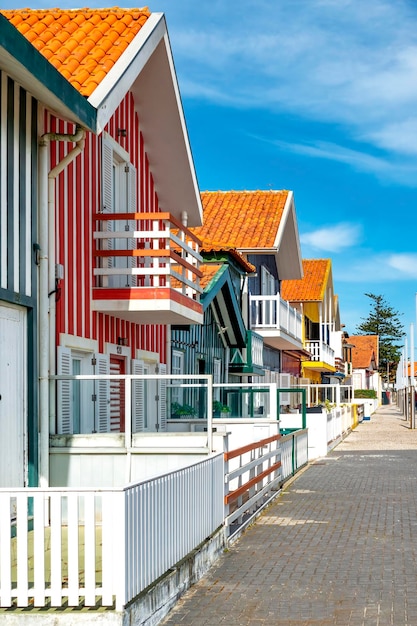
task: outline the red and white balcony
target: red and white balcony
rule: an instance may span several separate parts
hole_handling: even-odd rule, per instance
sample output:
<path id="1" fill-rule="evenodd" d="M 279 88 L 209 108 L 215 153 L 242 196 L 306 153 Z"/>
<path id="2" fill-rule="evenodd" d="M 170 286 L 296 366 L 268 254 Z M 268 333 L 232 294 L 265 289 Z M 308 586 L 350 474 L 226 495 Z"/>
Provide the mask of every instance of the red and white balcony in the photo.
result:
<path id="1" fill-rule="evenodd" d="M 199 282 L 202 274 L 199 268 L 202 259 L 199 253 L 200 240 L 168 212 L 154 213 L 105 213 L 96 215 L 94 264 L 93 310 L 111 315 L 140 324 L 203 324 L 203 310 L 200 300 L 201 288 Z"/>

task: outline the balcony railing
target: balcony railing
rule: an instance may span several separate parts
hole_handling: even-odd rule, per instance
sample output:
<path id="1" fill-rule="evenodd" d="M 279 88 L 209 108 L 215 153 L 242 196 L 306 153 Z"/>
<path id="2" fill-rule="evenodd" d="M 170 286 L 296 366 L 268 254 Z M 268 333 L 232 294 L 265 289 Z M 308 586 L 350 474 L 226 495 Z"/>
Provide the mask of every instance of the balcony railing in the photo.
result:
<path id="1" fill-rule="evenodd" d="M 322 362 L 333 367 L 335 366 L 335 352 L 329 345 L 324 342 L 320 340 L 305 340 L 305 348 L 310 352 L 311 356 L 311 361 Z"/>
<path id="2" fill-rule="evenodd" d="M 171 300 L 178 306 L 188 307 L 189 323 L 202 323 L 202 307 L 199 301 L 201 292 L 200 281 L 202 274 L 200 267 L 202 258 L 199 252 L 200 240 L 168 212 L 154 213 L 101 213 L 95 215 L 96 227 L 94 234 L 95 248 L 93 253 L 95 260 L 94 272 L 93 302 L 95 310 L 111 313 L 117 311 L 119 316 L 123 316 L 123 302 L 129 301 L 128 311 L 140 311 L 142 323 L 160 323 L 153 315 L 155 309 L 160 309 L 164 300 Z M 165 323 L 181 323 L 185 320 L 165 319 Z M 148 320 L 144 320 L 143 315 L 144 311 L 150 311 Z M 149 300 L 155 305 L 149 308 Z"/>
<path id="3" fill-rule="evenodd" d="M 275 295 L 250 295 L 250 326 L 264 337 L 264 341 L 279 348 L 301 347 L 302 341 L 302 315 L 286 301 L 281 298 L 280 294 Z"/>

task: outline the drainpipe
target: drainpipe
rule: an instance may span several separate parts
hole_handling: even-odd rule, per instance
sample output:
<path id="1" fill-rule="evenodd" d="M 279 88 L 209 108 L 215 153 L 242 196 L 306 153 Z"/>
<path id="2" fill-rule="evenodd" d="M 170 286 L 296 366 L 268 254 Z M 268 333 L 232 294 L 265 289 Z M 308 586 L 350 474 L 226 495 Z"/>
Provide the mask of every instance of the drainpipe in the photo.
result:
<path id="1" fill-rule="evenodd" d="M 55 293 L 56 289 L 55 266 L 55 178 L 83 151 L 85 140 L 85 131 L 77 126 L 76 134 L 67 134 L 47 133 L 42 136 L 39 146 L 39 242 L 40 248 L 39 271 L 39 483 L 42 488 L 49 486 L 49 433 L 55 426 L 55 382 L 49 385 L 49 375 L 55 375 L 55 334 L 56 320 Z M 51 141 L 63 141 L 77 144 L 49 173 L 49 145 Z"/>

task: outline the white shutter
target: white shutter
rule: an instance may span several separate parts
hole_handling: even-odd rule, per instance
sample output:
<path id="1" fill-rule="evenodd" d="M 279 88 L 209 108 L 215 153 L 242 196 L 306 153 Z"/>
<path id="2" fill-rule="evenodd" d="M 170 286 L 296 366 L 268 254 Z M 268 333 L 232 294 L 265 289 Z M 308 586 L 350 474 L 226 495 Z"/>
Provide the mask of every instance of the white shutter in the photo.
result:
<path id="1" fill-rule="evenodd" d="M 97 426 L 98 432 L 110 432 L 110 385 L 108 379 L 95 381 L 97 384 L 96 389 L 97 399 L 96 403 L 97 419 Z M 95 354 L 96 362 L 96 375 L 108 375 L 110 372 L 109 359 L 108 355 L 100 354 Z"/>
<path id="2" fill-rule="evenodd" d="M 113 149 L 109 141 L 103 136 L 102 145 L 102 211 L 106 213 L 110 213 L 114 211 L 113 202 Z"/>
<path id="3" fill-rule="evenodd" d="M 132 379 L 132 416 L 133 432 L 143 432 L 144 428 L 144 414 L 145 408 L 144 403 L 145 399 L 144 388 L 144 379 L 138 380 Z M 132 359 L 132 374 L 139 376 L 144 374 L 144 364 L 142 360 Z"/>
<path id="4" fill-rule="evenodd" d="M 284 388 L 287 389 L 291 387 L 291 375 L 286 373 L 281 373 L 280 376 L 280 388 Z M 280 394 L 280 404 L 283 405 L 283 404 L 288 405 L 290 404 L 290 396 L 291 394 L 287 392 L 287 393 Z"/>
<path id="5" fill-rule="evenodd" d="M 136 213 L 136 169 L 132 164 L 128 164 L 127 185 L 127 211 L 130 213 Z M 128 246 L 129 250 L 133 250 L 137 248 L 137 242 L 134 237 L 129 238 Z M 136 220 L 129 220 L 128 224 L 130 232 L 137 229 L 137 224 Z M 129 282 L 129 286 L 137 286 L 137 279 L 136 275 L 131 275 Z M 130 257 L 130 267 L 135 268 L 137 267 L 137 257 Z"/>
<path id="6" fill-rule="evenodd" d="M 167 429 L 167 401 L 166 403 L 167 395 L 167 383 L 166 379 L 158 380 L 159 390 L 159 424 L 160 426 L 159 431 L 165 432 Z M 167 374 L 167 368 L 166 364 L 159 364 L 159 373 L 163 375 Z"/>
<path id="7" fill-rule="evenodd" d="M 72 397 L 72 384 L 70 380 L 57 381 L 57 397 L 58 419 L 58 434 L 72 434 L 73 430 Z M 72 375 L 72 365 L 71 350 L 65 347 L 58 346 L 57 351 L 57 371 L 58 375 Z"/>
<path id="8" fill-rule="evenodd" d="M 113 191 L 113 149 L 110 143 L 103 136 L 102 145 L 102 209 L 103 213 L 110 213 L 114 212 Z M 110 232 L 114 230 L 114 225 L 112 221 L 105 222 L 104 230 Z M 106 240 L 105 249 L 108 250 L 113 250 L 113 240 L 110 238 Z M 113 257 L 109 257 L 105 260 L 107 269 L 113 267 Z"/>

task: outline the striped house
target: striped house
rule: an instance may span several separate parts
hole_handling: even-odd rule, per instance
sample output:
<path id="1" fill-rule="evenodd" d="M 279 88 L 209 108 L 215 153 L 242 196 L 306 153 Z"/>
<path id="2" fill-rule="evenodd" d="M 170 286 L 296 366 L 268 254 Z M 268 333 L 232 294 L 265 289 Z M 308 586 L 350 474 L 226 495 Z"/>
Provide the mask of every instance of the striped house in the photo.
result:
<path id="1" fill-rule="evenodd" d="M 192 230 L 202 241 L 203 257 L 217 256 L 223 249 L 232 248 L 238 251 L 247 262 L 255 269 L 247 278 L 240 297 L 244 322 L 248 330 L 245 347 L 238 352 L 231 352 L 230 376 L 243 375 L 252 383 L 272 382 L 286 389 L 301 375 L 301 361 L 305 355 L 302 340 L 301 315 L 282 297 L 281 288 L 282 282 L 291 278 L 296 281 L 302 277 L 302 264 L 298 230 L 293 193 L 285 190 L 251 191 L 206 191 L 201 194 L 204 211 L 204 224 Z M 255 358 L 253 349 L 260 342 L 261 358 Z M 285 403 L 289 403 L 289 398 L 283 396 Z"/>
<path id="2" fill-rule="evenodd" d="M 2 10 L 1 26 L 42 62 L 43 75 L 51 74 L 57 93 L 54 100 L 33 100 L 20 85 L 33 82 L 30 62 L 16 84 L 5 70 L 1 85 L 2 120 L 1 159 L 13 165 L 1 173 L 2 222 L 0 299 L 7 303 L 7 316 L 25 314 L 30 328 L 25 339 L 29 356 L 39 347 L 39 359 L 33 359 L 28 407 L 36 407 L 36 380 L 39 375 L 40 479 L 48 484 L 48 435 L 124 431 L 123 381 L 115 380 L 97 389 L 92 381 L 79 386 L 60 380 L 55 391 L 47 379 L 53 375 L 155 373 L 170 372 L 169 328 L 171 324 L 202 324 L 204 314 L 200 298 L 199 240 L 187 227 L 202 225 L 202 208 L 172 58 L 164 16 L 144 9 L 110 9 L 44 10 Z M 153 430 L 156 423 L 164 425 L 164 416 L 148 410 L 142 393 L 135 420 L 138 430 Z M 4 350 L 9 352 L 13 338 L 2 330 Z M 2 42 L 8 59 L 8 41 L 5 34 Z M 35 440 L 28 456 L 36 457 Z M 33 440 L 37 420 L 33 412 Z M 39 85 L 40 94 L 47 88 Z"/>

